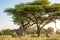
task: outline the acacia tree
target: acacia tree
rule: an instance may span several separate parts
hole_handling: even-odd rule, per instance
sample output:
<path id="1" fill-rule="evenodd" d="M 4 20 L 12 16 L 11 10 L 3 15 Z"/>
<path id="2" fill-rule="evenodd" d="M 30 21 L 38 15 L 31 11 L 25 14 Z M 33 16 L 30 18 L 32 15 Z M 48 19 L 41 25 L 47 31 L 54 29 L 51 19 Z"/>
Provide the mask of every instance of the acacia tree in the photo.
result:
<path id="1" fill-rule="evenodd" d="M 22 31 L 23 29 L 22 34 L 23 35 L 24 35 L 26 30 L 28 26 L 32 26 L 32 25 L 36 24 L 37 28 L 37 32 L 38 36 L 39 37 L 41 29 L 47 24 L 53 21 L 58 18 L 58 13 L 55 12 L 59 10 L 56 9 L 60 7 L 55 8 L 55 6 L 49 5 L 49 1 L 47 0 L 43 0 L 41 1 L 35 1 L 31 3 L 21 4 L 16 5 L 14 8 L 9 8 L 4 11 L 9 13 L 8 14 L 12 15 L 13 17 L 13 19 L 14 23 L 18 24 L 22 27 L 23 27 Z M 27 27 L 25 26 L 28 25 Z M 54 14 L 53 15 L 53 13 L 54 13 Z M 57 16 L 57 17 L 56 18 L 56 16 Z"/>
<path id="2" fill-rule="evenodd" d="M 46 6 L 45 4 L 47 4 L 48 5 L 48 3 L 46 3 L 46 1 L 36 1 L 32 3 L 27 3 L 27 4 L 20 4 L 20 5 L 16 5 L 15 8 L 6 9 L 5 12 L 8 12 L 8 13 L 13 15 L 14 22 L 17 23 L 17 24 L 22 25 L 23 28 L 23 32 L 25 32 L 24 30 L 25 30 L 24 24 L 27 23 L 25 22 L 28 19 L 31 21 L 35 24 L 37 25 L 37 33 L 38 33 L 38 37 L 40 33 L 40 31 L 47 23 L 51 22 L 49 21 L 45 23 L 46 20 L 47 19 L 45 14 L 47 14 L 44 12 L 44 6 Z M 40 25 L 42 25 L 43 24 L 43 26 L 40 28 Z M 25 19 L 25 18 L 27 18 Z M 34 15 L 34 16 L 33 16 Z M 24 22 L 25 22 L 25 23 Z M 29 22 L 28 23 L 29 23 Z M 23 33 L 24 34 L 24 33 Z"/>
<path id="3" fill-rule="evenodd" d="M 54 32 L 54 28 L 50 27 L 49 26 L 47 30 L 49 34 L 53 34 Z"/>
<path id="4" fill-rule="evenodd" d="M 35 22 L 37 22 L 33 19 L 32 19 L 34 14 L 35 16 L 37 11 L 38 13 L 41 9 L 40 5 L 33 5 L 35 6 L 31 5 L 27 5 L 21 4 L 22 5 L 18 5 L 14 8 L 6 9 L 5 12 L 7 12 L 11 15 L 13 15 L 14 22 L 20 25 L 22 25 L 23 29 L 24 30 L 25 30 L 24 24 L 27 23 L 24 21 L 28 20 L 27 21 L 29 20 Z M 22 31 L 24 32 L 26 31 Z M 37 8 L 38 8 L 38 9 L 37 10 Z M 26 23 L 24 23 L 24 22 L 25 22 Z"/>
<path id="5" fill-rule="evenodd" d="M 21 26 L 22 28 L 22 35 L 25 35 L 25 26 L 27 21 L 29 21 L 24 17 L 27 16 L 26 12 L 25 14 L 23 8 L 26 7 L 22 5 L 18 6 L 18 5 L 14 8 L 10 8 L 5 10 L 6 13 L 7 11 L 9 15 L 13 15 L 13 17 L 12 17 L 15 24 L 17 24 Z M 22 6 L 23 6 L 23 7 L 22 8 Z"/>

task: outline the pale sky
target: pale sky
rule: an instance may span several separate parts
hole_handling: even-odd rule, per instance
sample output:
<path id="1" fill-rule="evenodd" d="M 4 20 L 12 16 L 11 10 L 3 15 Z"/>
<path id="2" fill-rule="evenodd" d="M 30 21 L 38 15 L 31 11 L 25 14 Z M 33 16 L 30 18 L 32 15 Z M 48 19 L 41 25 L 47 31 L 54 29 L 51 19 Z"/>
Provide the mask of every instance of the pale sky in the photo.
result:
<path id="1" fill-rule="evenodd" d="M 11 21 L 12 19 L 10 15 L 9 17 L 6 13 L 2 12 L 7 8 L 12 7 L 14 7 L 15 4 L 18 4 L 24 2 L 22 3 L 27 2 L 32 2 L 32 0 L 0 0 L 0 30 L 7 29 L 11 28 L 9 29 L 15 29 L 16 27 L 16 29 L 20 27 L 16 25 L 13 25 L 15 24 Z M 49 0 L 52 4 L 55 3 L 60 3 L 60 0 Z M 53 22 L 48 25 L 49 26 L 50 26 L 54 28 L 56 28 L 54 26 L 55 24 Z M 60 26 L 58 25 L 60 25 L 60 21 L 57 21 L 57 28 L 59 28 L 60 30 Z M 46 27 L 47 29 L 47 26 Z"/>

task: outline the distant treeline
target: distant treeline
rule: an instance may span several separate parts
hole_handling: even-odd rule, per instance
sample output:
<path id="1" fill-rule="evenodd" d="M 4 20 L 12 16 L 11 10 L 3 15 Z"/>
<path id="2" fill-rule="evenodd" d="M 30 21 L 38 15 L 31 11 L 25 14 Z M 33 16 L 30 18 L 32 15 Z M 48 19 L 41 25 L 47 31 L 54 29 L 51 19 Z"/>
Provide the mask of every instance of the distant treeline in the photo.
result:
<path id="1" fill-rule="evenodd" d="M 2 30 L 0 31 L 0 35 L 6 35 L 19 36 L 20 35 L 21 37 L 22 32 L 20 28 L 19 29 L 15 29 L 11 30 L 10 29 Z M 40 34 L 47 34 L 45 33 L 50 34 L 55 34 L 53 33 L 57 34 L 60 34 L 60 30 L 58 28 L 55 33 L 54 31 L 54 28 L 50 27 L 48 27 L 48 29 L 43 28 L 40 32 Z M 31 28 L 29 28 L 26 30 L 26 34 L 37 34 L 37 31 L 35 27 Z"/>

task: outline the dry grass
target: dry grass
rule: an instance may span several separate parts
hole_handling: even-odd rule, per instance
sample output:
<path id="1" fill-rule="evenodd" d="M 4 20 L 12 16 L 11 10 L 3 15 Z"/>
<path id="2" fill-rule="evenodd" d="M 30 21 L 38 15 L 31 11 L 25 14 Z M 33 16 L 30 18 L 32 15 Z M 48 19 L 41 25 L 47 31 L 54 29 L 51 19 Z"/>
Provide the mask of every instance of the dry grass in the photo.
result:
<path id="1" fill-rule="evenodd" d="M 33 35 L 27 35 L 24 37 L 19 38 L 22 40 L 60 40 L 60 35 L 59 34 L 55 34 L 49 35 L 50 37 L 48 39 L 48 36 L 47 38 L 45 34 L 41 34 L 40 37 L 36 37 L 38 36 L 35 34 Z"/>
<path id="2" fill-rule="evenodd" d="M 0 38 L 0 40 L 20 40 L 20 38 L 18 37 L 13 37 L 10 35 L 1 35 Z"/>
<path id="3" fill-rule="evenodd" d="M 26 35 L 23 37 L 19 36 L 21 37 L 13 37 L 10 35 L 2 35 L 0 36 L 0 40 L 60 40 L 60 35 L 59 34 L 55 34 L 49 35 L 51 37 L 47 38 L 46 35 L 42 34 L 41 34 L 40 38 L 39 36 L 38 38 L 36 34 L 33 35 Z"/>

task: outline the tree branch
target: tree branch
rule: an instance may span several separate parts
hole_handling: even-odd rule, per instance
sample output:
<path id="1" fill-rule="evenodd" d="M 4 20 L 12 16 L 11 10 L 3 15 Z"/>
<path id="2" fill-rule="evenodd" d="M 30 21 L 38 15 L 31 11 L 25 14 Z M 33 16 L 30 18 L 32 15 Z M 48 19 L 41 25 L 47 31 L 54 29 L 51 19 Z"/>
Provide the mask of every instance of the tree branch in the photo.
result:
<path id="1" fill-rule="evenodd" d="M 45 23 L 40 29 L 40 30 L 47 24 L 51 22 L 50 20 L 49 22 Z"/>

